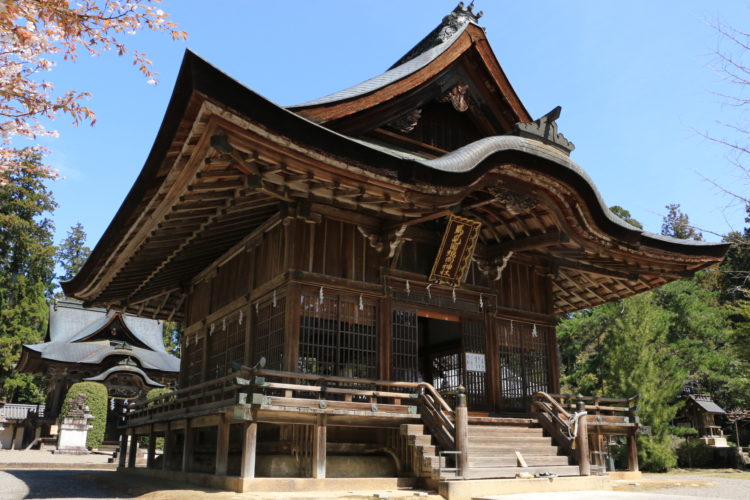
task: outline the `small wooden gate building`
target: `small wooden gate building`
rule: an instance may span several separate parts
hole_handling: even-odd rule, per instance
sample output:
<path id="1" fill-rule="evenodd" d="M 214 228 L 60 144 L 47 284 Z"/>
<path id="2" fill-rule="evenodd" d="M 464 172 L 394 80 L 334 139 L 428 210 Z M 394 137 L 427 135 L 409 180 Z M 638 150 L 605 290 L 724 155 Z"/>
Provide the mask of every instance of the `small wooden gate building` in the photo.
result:
<path id="1" fill-rule="evenodd" d="M 286 109 L 267 100 L 187 51 L 167 113 L 145 165 L 124 203 L 79 274 L 64 286 L 66 293 L 91 303 L 185 323 L 180 393 L 135 409 L 126 420 L 133 433 L 168 436 L 162 468 L 248 478 L 256 474 L 255 454 L 286 454 L 311 465 L 306 474 L 325 475 L 325 456 L 370 447 L 395 457 L 400 474 L 412 474 L 410 445 L 398 431 L 400 425 L 430 420 L 433 440 L 449 427 L 441 447 L 450 452 L 453 421 L 442 401 L 464 386 L 471 418 L 496 415 L 528 416 L 533 393 L 559 391 L 559 364 L 554 325 L 560 315 L 653 289 L 721 261 L 727 245 L 677 240 L 641 231 L 611 214 L 586 172 L 569 158 L 573 145 L 557 131 L 558 108 L 534 122 L 505 76 L 472 9 L 459 5 L 438 27 L 384 73 L 349 89 Z M 434 415 L 429 418 L 423 395 L 433 390 Z M 359 426 L 376 426 L 382 433 L 353 433 Z M 264 461 L 263 475 L 283 474 Z"/>

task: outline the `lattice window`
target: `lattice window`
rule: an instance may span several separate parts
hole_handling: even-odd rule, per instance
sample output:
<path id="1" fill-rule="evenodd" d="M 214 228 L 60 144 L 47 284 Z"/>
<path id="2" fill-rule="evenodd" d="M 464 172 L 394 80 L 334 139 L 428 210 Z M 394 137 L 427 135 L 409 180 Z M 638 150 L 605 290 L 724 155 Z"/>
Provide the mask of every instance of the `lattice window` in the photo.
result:
<path id="1" fill-rule="evenodd" d="M 269 300 L 258 306 L 257 311 L 253 311 L 255 321 L 253 331 L 255 332 L 253 346 L 253 363 L 257 363 L 261 357 L 265 357 L 267 361 L 266 368 L 280 370 L 283 366 L 285 298 L 281 297 L 275 301 Z"/>
<path id="2" fill-rule="evenodd" d="M 451 352 L 449 353 L 442 353 L 431 356 L 430 360 L 431 366 L 431 384 L 439 391 L 455 391 L 461 382 L 463 367 L 463 352 Z"/>
<path id="3" fill-rule="evenodd" d="M 418 381 L 418 337 L 417 316 L 416 312 L 400 311 L 394 310 L 392 314 L 392 365 L 391 374 L 392 380 L 414 382 Z"/>
<path id="4" fill-rule="evenodd" d="M 231 366 L 232 362 L 241 364 L 244 362 L 245 344 L 245 328 L 244 313 L 238 313 L 233 315 L 227 322 L 226 326 L 227 334 L 227 357 L 226 362 L 227 366 L 227 370 L 232 371 Z M 243 317 L 243 321 L 240 325 L 240 317 Z"/>
<path id="5" fill-rule="evenodd" d="M 486 387 L 486 362 L 484 367 L 484 371 L 478 370 L 471 370 L 468 368 L 480 368 L 480 366 L 474 366 L 467 362 L 464 367 L 465 371 L 464 380 L 467 396 L 467 401 L 470 408 L 480 410 L 487 408 Z M 483 360 L 486 351 L 485 326 L 484 319 L 476 319 L 462 318 L 462 339 L 465 356 L 481 355 Z"/>
<path id="6" fill-rule="evenodd" d="M 504 407 L 511 409 L 523 410 L 528 409 L 529 399 L 535 392 L 544 391 L 549 391 L 550 374 L 549 355 L 551 331 L 551 327 L 513 321 L 501 321 L 498 336 L 501 391 Z"/>
<path id="7" fill-rule="evenodd" d="M 186 350 L 185 368 L 187 373 L 186 378 L 186 386 L 194 385 L 202 382 L 203 370 L 203 356 L 205 339 L 192 340 L 185 350 Z"/>
<path id="8" fill-rule="evenodd" d="M 216 379 L 225 375 L 226 369 L 226 347 L 227 333 L 225 328 L 222 328 L 222 323 L 209 325 L 206 331 L 207 346 L 206 369 L 206 380 Z"/>
<path id="9" fill-rule="evenodd" d="M 326 295 L 322 300 L 318 294 L 302 294 L 300 299 L 301 303 L 300 334 L 298 369 L 303 372 L 361 378 L 377 378 L 377 303 L 355 297 Z"/>

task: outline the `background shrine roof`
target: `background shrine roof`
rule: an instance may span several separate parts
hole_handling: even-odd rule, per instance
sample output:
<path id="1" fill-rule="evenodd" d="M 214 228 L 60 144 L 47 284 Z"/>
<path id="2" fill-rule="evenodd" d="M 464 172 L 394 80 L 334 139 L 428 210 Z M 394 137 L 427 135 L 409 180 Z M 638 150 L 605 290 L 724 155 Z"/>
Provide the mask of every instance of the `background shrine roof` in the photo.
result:
<path id="1" fill-rule="evenodd" d="M 86 308 L 81 303 L 66 301 L 58 301 L 50 308 L 48 332 L 46 340 L 57 343 L 73 343 L 91 335 L 107 325 L 118 312 L 97 308 Z M 166 353 L 162 336 L 162 325 L 160 321 L 126 314 L 119 313 L 130 333 L 153 351 Z"/>
<path id="2" fill-rule="evenodd" d="M 727 413 L 723 409 L 716 404 L 710 396 L 697 394 L 695 395 L 689 395 L 688 397 L 707 413 L 722 414 Z"/>
<path id="3" fill-rule="evenodd" d="M 179 372 L 180 359 L 166 352 L 157 352 L 135 347 L 124 349 L 118 346 L 100 342 L 85 342 L 73 343 L 53 341 L 44 343 L 24 346 L 27 350 L 39 353 L 40 357 L 45 360 L 67 363 L 98 364 L 109 356 L 116 355 L 136 358 L 144 369 L 149 369 L 170 372 Z"/>
<path id="4" fill-rule="evenodd" d="M 348 88 L 301 104 L 290 106 L 290 109 L 302 108 L 346 100 L 370 93 L 393 83 L 425 67 L 449 48 L 461 35 L 470 23 L 468 22 L 463 24 L 450 36 L 436 45 L 429 47 L 425 51 L 406 59 L 402 58 L 398 63 L 384 73 Z M 412 51 L 420 47 L 419 43 Z"/>
<path id="5" fill-rule="evenodd" d="M 126 365 L 116 365 L 95 376 L 83 379 L 84 381 L 101 382 L 106 380 L 111 374 L 121 372 L 126 372 L 140 376 L 148 386 L 159 388 L 165 387 L 166 386 L 152 379 L 142 370 L 136 366 Z"/>

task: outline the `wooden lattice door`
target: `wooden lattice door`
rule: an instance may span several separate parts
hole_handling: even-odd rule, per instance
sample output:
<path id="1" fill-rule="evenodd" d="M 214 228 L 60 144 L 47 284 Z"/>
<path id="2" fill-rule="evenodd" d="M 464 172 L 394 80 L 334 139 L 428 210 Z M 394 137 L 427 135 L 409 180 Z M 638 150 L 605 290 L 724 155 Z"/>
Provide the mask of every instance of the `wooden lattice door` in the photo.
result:
<path id="1" fill-rule="evenodd" d="M 552 331 L 551 327 L 522 322 L 501 320 L 498 326 L 498 348 L 500 387 L 500 404 L 502 409 L 513 411 L 529 411 L 531 396 L 538 391 L 550 391 L 551 374 L 550 367 L 550 355 Z"/>

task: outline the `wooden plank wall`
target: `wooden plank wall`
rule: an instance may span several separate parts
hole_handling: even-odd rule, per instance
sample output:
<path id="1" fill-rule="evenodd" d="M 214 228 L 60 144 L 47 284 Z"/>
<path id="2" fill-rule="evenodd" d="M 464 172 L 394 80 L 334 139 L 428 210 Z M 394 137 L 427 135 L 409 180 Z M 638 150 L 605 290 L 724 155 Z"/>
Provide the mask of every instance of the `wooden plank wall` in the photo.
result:
<path id="1" fill-rule="evenodd" d="M 500 280 L 494 281 L 472 264 L 457 301 L 448 300 L 445 289 L 434 287 L 427 304 L 424 286 L 440 241 L 405 241 L 394 264 L 395 272 L 401 272 L 412 281 L 411 300 L 401 292 L 397 300 L 408 303 L 400 305 L 389 295 L 375 299 L 371 284 L 385 284 L 389 263 L 384 254 L 376 252 L 358 230 L 357 225 L 339 218 L 326 216 L 316 223 L 301 219 L 287 219 L 276 223 L 230 255 L 226 255 L 193 283 L 188 301 L 186 315 L 187 332 L 193 337 L 188 347 L 184 345 L 185 359 L 181 380 L 184 387 L 226 372 L 229 360 L 253 364 L 262 355 L 283 359 L 283 364 L 275 368 L 298 369 L 301 311 L 300 294 L 317 295 L 318 287 L 311 288 L 317 276 L 349 280 L 342 291 L 326 290 L 326 300 L 338 294 L 348 295 L 358 311 L 358 282 L 371 285 L 364 299 L 366 308 L 373 307 L 377 325 L 378 375 L 386 379 L 405 369 L 400 357 L 396 367 L 391 358 L 392 349 L 399 357 L 417 354 L 403 352 L 399 343 L 393 344 L 391 329 L 404 327 L 393 317 L 394 311 L 416 308 L 440 310 L 449 309 L 476 326 L 484 325 L 486 349 L 474 345 L 469 351 L 485 353 L 487 367 L 486 382 L 475 381 L 476 391 L 486 386 L 489 409 L 502 402 L 499 366 L 502 324 L 511 319 L 540 325 L 550 343 L 545 352 L 550 365 L 548 376 L 553 390 L 559 385 L 554 328 L 549 320 L 552 307 L 550 279 L 535 271 L 534 267 L 520 262 L 509 262 Z M 306 273 L 303 281 L 283 273 L 296 270 Z M 477 310 L 480 293 L 483 297 L 484 313 Z M 219 350 L 226 350 L 228 355 L 220 356 Z"/>

